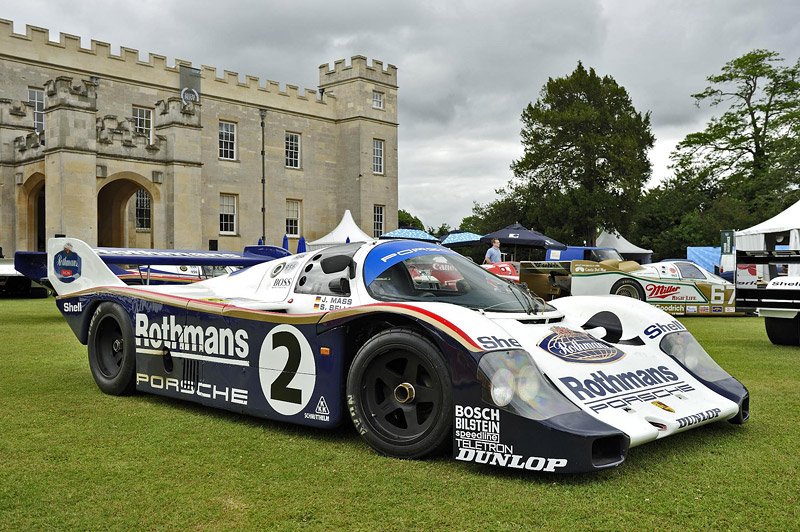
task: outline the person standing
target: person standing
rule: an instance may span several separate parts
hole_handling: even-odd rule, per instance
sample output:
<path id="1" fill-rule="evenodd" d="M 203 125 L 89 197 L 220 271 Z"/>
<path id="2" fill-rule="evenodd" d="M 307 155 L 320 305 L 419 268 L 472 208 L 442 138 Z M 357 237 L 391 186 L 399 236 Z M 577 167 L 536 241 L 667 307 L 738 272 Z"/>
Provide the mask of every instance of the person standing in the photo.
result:
<path id="1" fill-rule="evenodd" d="M 492 240 L 492 246 L 487 250 L 484 261 L 484 264 L 491 264 L 501 262 L 500 243 L 499 239 L 496 238 Z"/>

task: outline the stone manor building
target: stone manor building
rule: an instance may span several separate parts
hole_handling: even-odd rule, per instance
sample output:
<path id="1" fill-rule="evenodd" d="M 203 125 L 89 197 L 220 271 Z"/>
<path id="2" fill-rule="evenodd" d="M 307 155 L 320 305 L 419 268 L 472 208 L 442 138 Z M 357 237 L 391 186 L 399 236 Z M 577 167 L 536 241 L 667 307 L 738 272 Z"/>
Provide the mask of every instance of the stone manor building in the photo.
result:
<path id="1" fill-rule="evenodd" d="M 102 246 L 241 250 L 244 245 L 257 243 L 263 232 L 268 244 L 279 245 L 288 233 L 292 251 L 300 235 L 311 241 L 334 229 L 347 208 L 363 231 L 376 237 L 397 227 L 398 177 L 397 144 L 397 67 L 359 56 L 319 66 L 319 90 L 303 89 L 226 71 L 220 76 L 214 67 L 195 68 L 180 59 L 171 67 L 163 56 L 151 54 L 143 61 L 138 51 L 122 47 L 116 56 L 108 44 L 92 40 L 90 48 L 82 48 L 78 37 L 61 33 L 52 43 L 46 29 L 27 26 L 25 35 L 12 32 L 12 22 L 0 19 L 0 244 L 6 257 L 18 250 L 44 250 L 46 239 L 60 233 Z"/>

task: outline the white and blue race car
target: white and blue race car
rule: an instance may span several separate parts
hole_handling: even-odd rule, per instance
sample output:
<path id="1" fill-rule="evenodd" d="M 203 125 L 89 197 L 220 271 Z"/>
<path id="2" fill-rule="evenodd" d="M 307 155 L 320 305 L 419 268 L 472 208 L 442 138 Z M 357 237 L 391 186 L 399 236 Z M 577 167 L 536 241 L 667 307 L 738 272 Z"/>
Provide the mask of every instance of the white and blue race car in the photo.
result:
<path id="1" fill-rule="evenodd" d="M 629 448 L 712 422 L 744 423 L 750 414 L 748 389 L 717 365 L 680 322 L 648 304 L 617 296 L 561 298 L 548 304 L 521 287 L 495 276 L 450 249 L 413 241 L 383 241 L 336 246 L 254 265 L 231 274 L 183 286 L 126 286 L 84 241 L 57 237 L 48 243 L 48 278 L 59 295 L 56 303 L 79 340 L 88 346 L 89 366 L 97 384 L 104 393 L 120 395 L 137 391 L 178 398 L 236 412 L 316 427 L 335 427 L 349 418 L 362 438 L 380 454 L 416 459 L 449 447 L 457 460 L 531 471 L 583 473 L 623 464 Z"/>

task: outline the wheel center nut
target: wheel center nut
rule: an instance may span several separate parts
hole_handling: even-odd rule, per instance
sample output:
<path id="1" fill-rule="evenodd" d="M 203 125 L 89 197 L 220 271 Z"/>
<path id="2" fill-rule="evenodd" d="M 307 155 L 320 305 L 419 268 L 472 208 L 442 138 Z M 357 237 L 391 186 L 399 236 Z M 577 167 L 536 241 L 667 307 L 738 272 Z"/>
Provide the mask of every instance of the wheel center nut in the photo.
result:
<path id="1" fill-rule="evenodd" d="M 399 403 L 404 404 L 412 402 L 415 398 L 415 391 L 413 386 L 409 383 L 404 382 L 398 385 L 394 390 L 394 397 Z"/>
<path id="2" fill-rule="evenodd" d="M 123 344 L 121 339 L 115 339 L 113 342 L 112 346 L 112 350 L 115 352 L 119 352 L 122 350 Z"/>

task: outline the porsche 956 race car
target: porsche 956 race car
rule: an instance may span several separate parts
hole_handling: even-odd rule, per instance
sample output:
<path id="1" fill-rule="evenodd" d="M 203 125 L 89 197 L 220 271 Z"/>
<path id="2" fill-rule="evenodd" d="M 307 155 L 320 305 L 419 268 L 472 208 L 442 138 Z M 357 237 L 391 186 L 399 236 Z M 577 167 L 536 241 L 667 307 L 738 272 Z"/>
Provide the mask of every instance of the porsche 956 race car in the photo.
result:
<path id="1" fill-rule="evenodd" d="M 754 251 L 736 250 L 736 297 L 737 309 L 745 311 L 756 311 L 764 319 L 767 336 L 774 345 L 800 346 L 800 274 L 800 250 L 764 250 Z"/>
<path id="2" fill-rule="evenodd" d="M 57 237 L 48 243 L 48 277 L 58 294 L 57 305 L 79 340 L 88 346 L 89 367 L 100 390 L 116 396 L 137 391 L 178 398 L 236 412 L 316 427 L 333 427 L 350 418 L 360 436 L 380 454 L 416 459 L 449 447 L 457 460 L 531 471 L 586 472 L 618 466 L 625 460 L 629 448 L 713 422 L 743 423 L 749 416 L 748 389 L 718 366 L 681 323 L 650 305 L 620 297 L 567 297 L 547 304 L 520 286 L 495 276 L 450 249 L 413 241 L 353 243 L 272 260 L 223 276 L 184 286 L 126 286 L 83 241 Z"/>
<path id="3" fill-rule="evenodd" d="M 687 260 L 675 260 L 641 265 L 632 261 L 611 260 L 598 261 L 586 260 L 536 262 L 521 262 L 520 267 L 520 280 L 527 283 L 530 289 L 545 298 L 569 295 L 599 295 L 608 294 L 621 295 L 647 302 L 673 315 L 732 315 L 737 312 L 735 304 L 735 285 Z"/>

